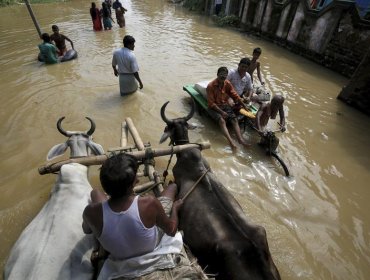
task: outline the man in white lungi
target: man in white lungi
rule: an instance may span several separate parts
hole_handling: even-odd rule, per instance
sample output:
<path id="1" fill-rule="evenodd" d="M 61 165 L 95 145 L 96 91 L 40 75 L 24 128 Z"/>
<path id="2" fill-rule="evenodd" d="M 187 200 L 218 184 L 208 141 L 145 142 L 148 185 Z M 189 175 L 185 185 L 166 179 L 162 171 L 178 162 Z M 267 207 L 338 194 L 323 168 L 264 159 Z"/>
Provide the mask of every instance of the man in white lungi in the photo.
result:
<path id="1" fill-rule="evenodd" d="M 142 89 L 143 85 L 138 72 L 139 70 L 138 64 L 135 56 L 133 52 L 135 45 L 135 38 L 127 34 L 123 39 L 123 43 L 124 47 L 116 50 L 113 53 L 112 66 L 114 71 L 114 75 L 119 77 L 120 92 L 121 96 L 123 96 L 135 92 L 138 87 L 137 81 L 139 84 L 139 88 Z"/>

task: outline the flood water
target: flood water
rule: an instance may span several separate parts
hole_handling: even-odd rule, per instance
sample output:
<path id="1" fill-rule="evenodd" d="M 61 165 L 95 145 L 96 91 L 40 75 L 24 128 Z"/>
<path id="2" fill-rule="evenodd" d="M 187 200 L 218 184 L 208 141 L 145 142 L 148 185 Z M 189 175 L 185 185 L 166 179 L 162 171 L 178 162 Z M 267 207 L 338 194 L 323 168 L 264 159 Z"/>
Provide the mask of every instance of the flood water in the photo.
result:
<path id="1" fill-rule="evenodd" d="M 38 175 L 38 167 L 44 164 L 48 150 L 53 146 L 66 140 L 56 129 L 56 120 L 62 116 L 67 116 L 62 126 L 69 130 L 85 130 L 89 128 L 88 116 L 95 120 L 97 128 L 93 138 L 106 149 L 120 145 L 120 124 L 127 116 L 132 118 L 143 140 L 156 148 L 165 124 L 160 117 L 160 106 L 169 100 L 167 117 L 181 117 L 188 113 L 190 99 L 182 89 L 184 85 L 215 78 L 218 66 L 235 68 L 242 57 L 251 55 L 253 48 L 260 46 L 263 51 L 261 58 L 262 74 L 272 94 L 283 94 L 286 98 L 287 131 L 280 135 L 280 153 L 293 175 L 287 179 L 278 163 L 263 154 L 256 144 L 258 136 L 248 129 L 244 136 L 254 145 L 249 149 L 240 148 L 236 154 L 232 153 L 216 124 L 205 116 L 195 115 L 191 121 L 198 126 L 189 135 L 192 142 L 210 140 L 212 147 L 203 152 L 217 176 L 241 204 L 246 214 L 252 221 L 265 227 L 272 255 L 283 279 L 368 279 L 370 272 L 370 188 L 369 118 L 335 99 L 342 87 L 348 83 L 347 79 L 270 43 L 234 31 L 216 27 L 209 18 L 191 13 L 164 0 L 123 1 L 123 6 L 127 8 L 125 29 L 121 29 L 115 24 L 112 31 L 94 33 L 89 13 L 90 1 L 71 1 L 66 3 L 33 5 L 33 9 L 44 32 L 51 32 L 51 24 L 59 25 L 61 32 L 71 38 L 79 55 L 77 60 L 47 67 L 36 61 L 40 41 L 24 4 L 0 9 L 0 75 L 1 133 L 0 220 L 0 262 L 2 270 L 10 250 L 22 231 L 38 212 L 46 201 L 56 175 Z M 120 98 L 117 78 L 112 74 L 111 59 L 113 50 L 121 46 L 124 34 L 133 35 L 136 39 L 135 53 L 137 57 L 144 88 L 131 96 Z M 156 159 L 156 166 L 161 174 L 167 163 L 168 157 Z M 98 186 L 97 168 L 93 168 L 90 178 L 93 185 Z"/>

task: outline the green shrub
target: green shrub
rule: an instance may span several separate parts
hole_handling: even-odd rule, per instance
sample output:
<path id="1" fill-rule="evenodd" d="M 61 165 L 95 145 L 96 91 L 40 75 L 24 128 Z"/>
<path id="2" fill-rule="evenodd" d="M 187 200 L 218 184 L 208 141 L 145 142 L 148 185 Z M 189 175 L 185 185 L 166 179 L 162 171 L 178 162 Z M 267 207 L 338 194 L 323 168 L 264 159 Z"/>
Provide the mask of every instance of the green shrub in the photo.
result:
<path id="1" fill-rule="evenodd" d="M 215 20 L 217 25 L 222 27 L 226 26 L 239 27 L 240 23 L 240 19 L 238 16 L 234 15 L 231 15 L 227 16 L 214 16 L 214 20 Z"/>
<path id="2" fill-rule="evenodd" d="M 183 5 L 183 6 L 187 8 L 191 11 L 201 12 L 204 11 L 205 4 L 205 0 L 184 0 Z"/>
<path id="3" fill-rule="evenodd" d="M 0 0 L 0 7 L 4 7 L 4 6 L 16 4 L 20 4 L 20 3 L 24 4 L 26 3 L 22 0 Z M 29 1 L 32 6 L 32 4 L 41 3 L 49 3 L 62 2 L 66 2 L 69 0 L 32 0 L 30 1 Z"/>

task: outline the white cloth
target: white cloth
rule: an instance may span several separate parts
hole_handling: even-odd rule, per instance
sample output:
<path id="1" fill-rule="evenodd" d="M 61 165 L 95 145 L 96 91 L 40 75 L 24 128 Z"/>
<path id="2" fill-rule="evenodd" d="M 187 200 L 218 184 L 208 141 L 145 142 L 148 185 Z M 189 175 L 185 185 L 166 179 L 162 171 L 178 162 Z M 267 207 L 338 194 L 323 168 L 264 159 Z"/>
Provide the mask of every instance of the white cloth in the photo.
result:
<path id="1" fill-rule="evenodd" d="M 138 72 L 139 70 L 138 64 L 135 56 L 132 50 L 124 47 L 119 49 L 118 49 L 113 52 L 112 65 L 113 66 L 118 66 L 118 73 L 121 74 L 127 74 L 131 73 L 132 74 Z"/>
<path id="2" fill-rule="evenodd" d="M 202 94 L 202 95 L 207 101 L 207 94 L 206 89 L 208 85 L 211 80 L 207 80 L 209 81 L 202 81 L 195 84 L 194 87 L 198 92 Z"/>
<path id="3" fill-rule="evenodd" d="M 222 4 L 222 0 L 215 0 L 215 5 Z"/>
<path id="4" fill-rule="evenodd" d="M 235 90 L 238 94 L 240 96 L 242 95 L 244 91 L 249 91 L 253 89 L 253 85 L 252 83 L 250 74 L 247 71 L 245 75 L 246 76 L 241 77 L 237 69 L 231 69 L 228 73 L 227 79 L 230 81 L 233 86 Z"/>
<path id="5" fill-rule="evenodd" d="M 181 233 L 177 232 L 175 236 L 171 237 L 167 235 L 164 235 L 157 247 L 151 252 L 144 255 L 124 260 L 114 260 L 109 258 L 105 261 L 97 280 L 108 280 L 120 277 L 135 278 L 152 272 L 159 269 L 164 269 L 176 267 L 173 254 L 179 254 L 182 248 L 183 244 Z"/>
<path id="6" fill-rule="evenodd" d="M 123 96 L 136 92 L 138 88 L 138 84 L 134 75 L 132 74 L 120 74 L 119 77 L 120 95 Z"/>

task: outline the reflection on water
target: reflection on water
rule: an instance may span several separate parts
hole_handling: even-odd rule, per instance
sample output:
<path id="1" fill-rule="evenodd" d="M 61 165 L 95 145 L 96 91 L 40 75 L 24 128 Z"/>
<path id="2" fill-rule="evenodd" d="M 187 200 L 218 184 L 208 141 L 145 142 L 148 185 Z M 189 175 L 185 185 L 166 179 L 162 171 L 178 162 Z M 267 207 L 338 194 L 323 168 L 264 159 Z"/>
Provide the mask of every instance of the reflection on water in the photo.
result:
<path id="1" fill-rule="evenodd" d="M 367 187 L 370 177 L 369 129 L 369 118 L 337 101 L 336 97 L 347 80 L 281 48 L 237 32 L 218 28 L 208 18 L 190 13 L 163 0 L 122 1 L 127 10 L 125 30 L 115 26 L 112 31 L 94 33 L 89 13 L 90 2 L 76 1 L 66 3 L 34 5 L 33 8 L 43 31 L 51 32 L 51 24 L 58 24 L 60 31 L 72 39 L 80 57 L 76 60 L 56 65 L 45 66 L 36 61 L 38 38 L 25 7 L 21 5 L 0 9 L 0 70 L 1 138 L 0 261 L 3 266 L 10 250 L 20 233 L 36 214 L 45 202 L 55 179 L 54 175 L 39 176 L 36 169 L 44 163 L 48 149 L 66 139 L 56 131 L 55 123 L 60 116 L 67 116 L 62 125 L 71 130 L 84 130 L 88 125 L 84 117 L 91 116 L 98 125 L 93 139 L 106 148 L 117 147 L 120 142 L 120 123 L 127 117 L 132 117 L 144 142 L 150 141 L 155 148 L 165 126 L 158 113 L 163 102 L 170 100 L 167 111 L 169 117 L 179 117 L 189 113 L 189 98 L 182 89 L 183 85 L 214 78 L 218 67 L 236 68 L 241 57 L 250 56 L 254 47 L 260 46 L 263 51 L 260 59 L 263 76 L 267 83 L 266 87 L 274 94 L 280 93 L 286 97 L 287 132 L 280 135 L 280 155 L 289 167 L 292 177 L 284 178 L 282 168 L 256 145 L 247 150 L 240 148 L 236 154 L 232 154 L 218 128 L 209 118 L 196 114 L 191 121 L 198 127 L 190 133 L 191 142 L 211 140 L 212 148 L 203 152 L 218 177 L 239 201 L 248 217 L 266 228 L 272 254 L 283 279 L 365 279 L 370 273 L 369 231 L 370 193 Z M 136 39 L 135 53 L 137 57 L 144 88 L 133 95 L 123 98 L 119 96 L 118 81 L 111 68 L 111 57 L 114 49 L 121 46 L 124 34 L 133 35 Z M 252 131 L 247 131 L 244 136 L 255 144 L 259 137 Z M 96 167 L 90 174 L 92 185 L 99 185 Z M 156 160 L 158 169 L 163 170 L 167 163 L 167 158 Z"/>

